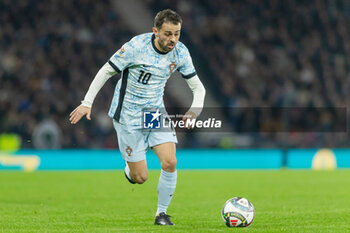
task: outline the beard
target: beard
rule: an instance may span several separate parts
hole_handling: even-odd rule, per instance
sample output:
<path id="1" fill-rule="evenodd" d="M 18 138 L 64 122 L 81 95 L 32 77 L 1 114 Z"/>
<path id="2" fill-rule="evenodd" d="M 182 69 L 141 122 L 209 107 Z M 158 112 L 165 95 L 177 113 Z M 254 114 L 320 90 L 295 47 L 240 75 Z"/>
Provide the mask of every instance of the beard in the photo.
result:
<path id="1" fill-rule="evenodd" d="M 161 49 L 165 52 L 167 52 L 171 51 L 175 46 L 175 44 L 176 43 L 167 43 L 159 38 L 158 39 L 158 44 Z M 172 48 L 167 47 L 170 45 L 173 45 L 174 47 Z"/>

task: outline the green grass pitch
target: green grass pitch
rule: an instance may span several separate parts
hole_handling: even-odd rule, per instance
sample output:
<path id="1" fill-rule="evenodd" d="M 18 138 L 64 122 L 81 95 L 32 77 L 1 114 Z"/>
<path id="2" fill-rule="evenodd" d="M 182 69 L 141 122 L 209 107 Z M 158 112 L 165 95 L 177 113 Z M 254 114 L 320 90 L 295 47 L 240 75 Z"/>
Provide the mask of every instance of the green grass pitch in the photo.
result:
<path id="1" fill-rule="evenodd" d="M 350 232 L 350 170 L 324 171 L 320 172 L 300 170 L 257 171 L 203 170 L 193 171 L 179 170 L 177 189 L 168 212 L 176 226 L 153 226 L 157 200 L 156 188 L 160 171 L 150 171 L 148 182 L 142 185 L 131 185 L 125 179 L 122 171 L 87 171 L 35 172 L 31 173 L 6 171 L 0 172 L 0 232 L 182 232 L 314 232 Z M 220 212 L 226 200 L 236 196 L 244 196 L 252 202 L 256 210 L 256 215 L 253 224 L 247 228 L 227 228 L 221 218 Z"/>

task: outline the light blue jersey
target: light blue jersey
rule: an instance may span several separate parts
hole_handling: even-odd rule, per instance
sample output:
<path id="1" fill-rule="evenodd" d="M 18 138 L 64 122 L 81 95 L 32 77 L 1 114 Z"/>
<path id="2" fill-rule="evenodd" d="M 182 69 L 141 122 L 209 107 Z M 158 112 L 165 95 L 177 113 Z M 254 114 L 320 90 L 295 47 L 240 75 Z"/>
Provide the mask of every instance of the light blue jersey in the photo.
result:
<path id="1" fill-rule="evenodd" d="M 145 33 L 135 37 L 125 44 L 110 58 L 109 63 L 117 72 L 122 72 L 121 78 L 118 82 L 115 89 L 114 95 L 109 112 L 109 116 L 121 124 L 133 126 L 137 128 L 142 128 L 142 122 L 143 118 L 142 113 L 143 109 L 148 108 L 164 108 L 163 97 L 165 84 L 173 72 L 177 70 L 181 73 L 183 77 L 187 79 L 197 75 L 193 65 L 191 57 L 188 50 L 184 44 L 180 42 L 177 43 L 174 49 L 167 53 L 162 53 L 155 47 L 154 42 L 155 36 L 151 33 Z"/>

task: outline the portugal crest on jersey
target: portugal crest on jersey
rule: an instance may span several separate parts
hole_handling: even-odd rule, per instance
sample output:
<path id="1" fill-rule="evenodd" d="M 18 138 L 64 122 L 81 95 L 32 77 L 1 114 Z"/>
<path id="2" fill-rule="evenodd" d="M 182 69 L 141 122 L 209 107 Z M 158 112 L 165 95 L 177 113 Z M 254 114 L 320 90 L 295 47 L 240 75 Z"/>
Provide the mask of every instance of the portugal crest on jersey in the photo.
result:
<path id="1" fill-rule="evenodd" d="M 125 150 L 129 157 L 130 156 L 131 156 L 132 151 L 133 151 L 131 147 L 129 146 L 127 146 L 127 148 Z"/>
<path id="2" fill-rule="evenodd" d="M 177 65 L 176 66 L 175 62 L 173 62 L 169 65 L 169 69 L 170 73 L 174 73 L 172 72 L 176 69 Z"/>

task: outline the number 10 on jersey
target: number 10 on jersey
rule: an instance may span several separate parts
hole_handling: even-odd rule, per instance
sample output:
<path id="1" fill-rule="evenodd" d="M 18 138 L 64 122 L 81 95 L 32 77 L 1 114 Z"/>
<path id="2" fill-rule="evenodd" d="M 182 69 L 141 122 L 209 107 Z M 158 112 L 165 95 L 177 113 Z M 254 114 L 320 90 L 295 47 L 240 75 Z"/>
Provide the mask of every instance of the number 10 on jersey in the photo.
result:
<path id="1" fill-rule="evenodd" d="M 146 85 L 147 83 L 148 85 L 149 78 L 150 80 L 152 74 L 150 73 L 146 73 L 145 71 L 141 70 L 140 71 L 140 75 L 138 79 L 138 82 Z"/>

